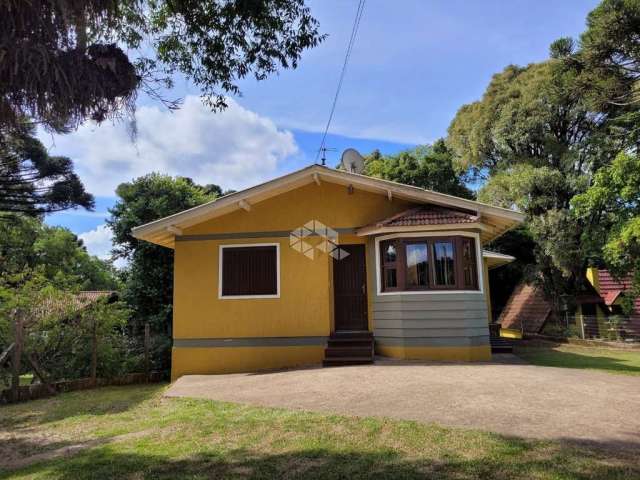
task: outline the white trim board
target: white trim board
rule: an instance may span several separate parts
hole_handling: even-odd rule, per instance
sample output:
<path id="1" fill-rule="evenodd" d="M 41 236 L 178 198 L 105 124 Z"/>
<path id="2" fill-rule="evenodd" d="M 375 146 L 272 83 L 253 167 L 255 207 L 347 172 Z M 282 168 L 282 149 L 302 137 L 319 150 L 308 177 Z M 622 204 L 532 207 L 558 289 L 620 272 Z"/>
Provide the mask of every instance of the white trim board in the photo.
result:
<path id="1" fill-rule="evenodd" d="M 482 261 L 483 257 L 479 234 L 474 232 L 454 231 L 448 231 L 444 232 L 411 232 L 403 234 L 393 234 L 381 236 L 375 238 L 375 254 L 376 276 L 376 294 L 379 296 L 404 295 L 463 294 L 484 294 L 484 283 L 483 266 Z M 476 255 L 478 282 L 479 290 L 431 290 L 409 291 L 399 291 L 383 292 L 381 288 L 382 278 L 381 279 L 382 272 L 380 266 L 380 242 L 386 240 L 396 238 L 423 237 L 441 237 L 444 236 L 464 236 L 476 239 Z"/>
<path id="2" fill-rule="evenodd" d="M 275 242 L 271 243 L 260 243 L 238 244 L 231 243 L 225 244 L 220 244 L 218 248 L 218 299 L 222 300 L 245 299 L 259 299 L 280 298 L 281 288 L 281 270 L 280 265 L 281 261 L 280 250 L 280 243 Z M 276 269 L 277 293 L 274 295 L 222 295 L 222 281 L 223 259 L 223 250 L 227 248 L 258 247 L 261 246 L 276 246 Z"/>

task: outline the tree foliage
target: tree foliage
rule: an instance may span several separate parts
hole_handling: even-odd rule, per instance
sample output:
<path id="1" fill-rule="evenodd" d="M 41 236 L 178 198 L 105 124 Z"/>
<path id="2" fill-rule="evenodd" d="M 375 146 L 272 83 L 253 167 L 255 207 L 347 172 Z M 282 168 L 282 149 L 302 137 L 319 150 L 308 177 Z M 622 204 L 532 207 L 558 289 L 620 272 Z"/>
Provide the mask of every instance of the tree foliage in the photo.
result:
<path id="1" fill-rule="evenodd" d="M 35 136 L 34 125 L 24 122 L 11 132 L 0 129 L 0 221 L 16 214 L 39 215 L 67 209 L 79 206 L 91 210 L 94 206 L 94 197 L 86 192 L 78 176 L 73 170 L 73 163 L 68 157 L 50 156 L 44 146 Z"/>
<path id="2" fill-rule="evenodd" d="M 304 50 L 318 44 L 324 38 L 318 32 L 318 24 L 302 0 L 238 1 L 215 0 L 203 2 L 198 0 L 8 0 L 0 3 L 0 125 L 18 125 L 22 117 L 30 117 L 52 130 L 61 131 L 74 127 L 88 118 L 99 121 L 133 109 L 137 92 L 141 88 L 153 97 L 164 99 L 162 89 L 171 87 L 173 74 L 181 73 L 200 88 L 205 99 L 213 108 L 225 107 L 224 93 L 239 93 L 238 81 L 251 73 L 260 81 L 280 68 L 295 68 Z"/>
<path id="3" fill-rule="evenodd" d="M 587 16 L 587 29 L 580 38 L 581 48 L 578 59 L 585 65 L 585 69 L 591 73 L 592 89 L 596 99 L 600 100 L 600 107 L 615 106 L 632 107 L 626 113 L 633 113 L 640 102 L 640 91 L 637 83 L 640 78 L 640 42 L 638 38 L 640 31 L 640 0 L 605 0 Z M 632 115 L 637 120 L 638 116 Z"/>
<path id="4" fill-rule="evenodd" d="M 24 272 L 36 272 L 54 288 L 68 291 L 89 290 L 115 290 L 120 286 L 114 267 L 107 262 L 89 254 L 78 237 L 66 228 L 46 226 L 40 219 L 17 216 L 10 222 L 0 222 L 0 276 L 6 282 L 15 286 L 23 283 L 22 277 Z"/>
<path id="5" fill-rule="evenodd" d="M 86 377 L 90 375 L 93 336 L 97 341 L 97 373 L 99 377 L 110 377 L 136 370 L 141 371 L 141 356 L 134 347 L 134 342 L 127 334 L 126 327 L 130 313 L 124 304 L 102 299 L 80 308 L 72 292 L 57 288 L 47 277 L 37 270 L 21 272 L 21 282 L 8 282 L 6 277 L 0 278 L 0 349 L 4 349 L 12 339 L 10 324 L 16 321 L 24 327 L 23 350 L 34 356 L 44 368 L 49 379 L 60 380 Z"/>
<path id="6" fill-rule="evenodd" d="M 518 208 L 527 214 L 527 228 L 535 243 L 535 267 L 530 273 L 551 300 L 564 294 L 578 295 L 584 286 L 586 266 L 603 261 L 603 242 L 611 225 L 611 218 L 593 211 L 579 216 L 572 202 L 587 192 L 598 171 L 608 171 L 610 164 L 620 151 L 636 151 L 638 139 L 638 105 L 634 92 L 637 88 L 640 28 L 640 2 L 633 0 L 606 0 L 589 15 L 587 29 L 578 42 L 568 38 L 559 39 L 550 46 L 550 59 L 527 67 L 510 66 L 494 76 L 481 100 L 461 107 L 450 126 L 447 144 L 454 154 L 454 164 L 459 171 L 470 170 L 487 181 L 479 192 L 480 201 Z"/>
<path id="7" fill-rule="evenodd" d="M 473 198 L 473 193 L 465 186 L 463 176 L 456 173 L 453 167 L 451 154 L 443 140 L 438 140 L 433 145 L 422 146 L 411 150 L 407 150 L 394 155 L 382 155 L 379 151 L 375 151 L 365 158 L 365 174 L 371 176 L 398 182 L 465 198 Z"/>
<path id="8" fill-rule="evenodd" d="M 589 103 L 582 93 L 584 85 L 580 72 L 560 59 L 550 59 L 545 62 L 524 67 L 509 66 L 502 72 L 494 76 L 481 100 L 464 106 L 459 110 L 449 128 L 447 143 L 454 155 L 454 163 L 461 172 L 471 168 L 478 174 L 498 172 L 519 164 L 550 168 L 564 172 L 569 175 L 580 175 L 586 171 L 594 171 L 609 160 L 611 150 L 617 151 L 620 145 L 605 135 L 603 127 L 608 116 L 600 112 L 593 112 Z"/>
<path id="9" fill-rule="evenodd" d="M 119 198 L 115 205 L 110 211 L 111 217 L 107 222 L 113 233 L 114 253 L 117 257 L 127 259 L 129 264 L 125 282 L 124 299 L 132 307 L 134 321 L 140 325 L 148 320 L 155 332 L 166 334 L 171 333 L 171 326 L 173 295 L 173 250 L 144 241 L 140 241 L 131 236 L 132 228 L 193 207 L 215 198 L 215 192 L 220 191 L 219 187 L 212 185 L 202 187 L 197 185 L 190 179 L 153 173 L 119 185 L 116 191 Z"/>
<path id="10" fill-rule="evenodd" d="M 582 194 L 575 196 L 572 202 L 576 215 L 581 218 L 592 219 L 602 225 L 602 237 L 605 241 L 603 252 L 608 266 L 617 276 L 633 275 L 635 293 L 640 296 L 640 157 L 637 153 L 633 154 L 623 152 L 618 155 L 612 164 L 599 170 L 595 176 L 592 185 Z"/>

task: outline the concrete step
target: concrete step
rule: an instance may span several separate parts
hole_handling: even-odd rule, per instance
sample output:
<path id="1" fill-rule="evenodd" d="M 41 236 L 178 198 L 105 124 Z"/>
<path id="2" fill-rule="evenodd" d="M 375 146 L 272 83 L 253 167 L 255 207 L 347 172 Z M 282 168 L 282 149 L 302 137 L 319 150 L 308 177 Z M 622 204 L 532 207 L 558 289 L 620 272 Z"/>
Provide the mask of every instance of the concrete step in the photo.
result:
<path id="1" fill-rule="evenodd" d="M 373 364 L 373 358 L 369 356 L 363 356 L 361 357 L 352 357 L 330 358 L 326 358 L 323 362 L 324 367 L 357 365 Z"/>
<path id="2" fill-rule="evenodd" d="M 334 358 L 357 357 L 373 357 L 373 350 L 371 346 L 365 346 L 363 347 L 357 346 L 355 347 L 329 347 L 325 349 L 325 358 Z"/>
<path id="3" fill-rule="evenodd" d="M 339 339 L 329 338 L 326 345 L 330 348 L 346 348 L 350 347 L 357 348 L 370 348 L 373 344 L 373 339 L 359 339 L 349 338 Z"/>
<path id="4" fill-rule="evenodd" d="M 501 337 L 490 337 L 491 349 L 492 353 L 513 353 L 513 342 L 509 340 L 505 339 Z"/>
<path id="5" fill-rule="evenodd" d="M 369 331 L 339 331 L 331 334 L 331 338 L 338 338 L 343 339 L 347 338 L 364 339 L 366 338 L 371 339 L 373 338 L 373 333 Z"/>

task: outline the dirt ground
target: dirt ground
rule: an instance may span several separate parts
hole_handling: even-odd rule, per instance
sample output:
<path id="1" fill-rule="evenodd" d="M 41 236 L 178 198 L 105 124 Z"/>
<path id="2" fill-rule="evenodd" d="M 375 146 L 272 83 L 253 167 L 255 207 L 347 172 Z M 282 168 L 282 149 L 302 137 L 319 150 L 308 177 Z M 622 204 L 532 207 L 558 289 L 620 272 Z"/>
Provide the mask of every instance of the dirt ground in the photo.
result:
<path id="1" fill-rule="evenodd" d="M 617 375 L 593 371 L 526 365 L 509 355 L 490 363 L 467 364 L 406 362 L 379 359 L 374 365 L 344 367 L 299 369 L 248 374 L 182 376 L 167 392 L 166 396 L 202 398 L 264 406 L 280 407 L 358 416 L 373 416 L 412 420 L 455 427 L 473 428 L 522 437 L 594 442 L 619 448 L 640 448 L 640 377 Z"/>

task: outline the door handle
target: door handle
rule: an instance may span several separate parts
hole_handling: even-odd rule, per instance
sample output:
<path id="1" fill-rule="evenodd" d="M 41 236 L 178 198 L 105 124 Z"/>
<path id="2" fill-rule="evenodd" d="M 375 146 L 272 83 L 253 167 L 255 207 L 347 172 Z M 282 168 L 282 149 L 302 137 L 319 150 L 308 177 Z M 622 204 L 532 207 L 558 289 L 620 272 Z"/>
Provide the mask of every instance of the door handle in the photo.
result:
<path id="1" fill-rule="evenodd" d="M 366 294 L 366 285 L 364 282 L 362 285 L 362 293 L 365 294 Z"/>

